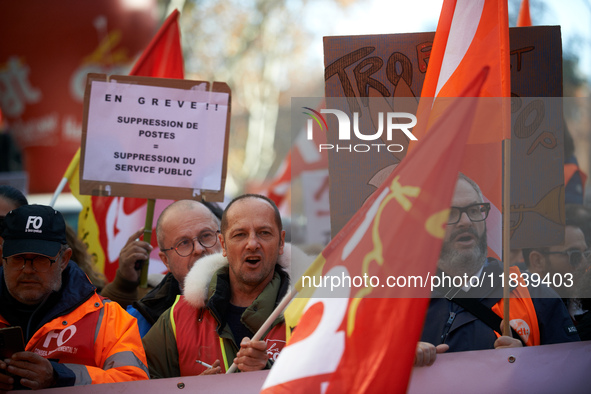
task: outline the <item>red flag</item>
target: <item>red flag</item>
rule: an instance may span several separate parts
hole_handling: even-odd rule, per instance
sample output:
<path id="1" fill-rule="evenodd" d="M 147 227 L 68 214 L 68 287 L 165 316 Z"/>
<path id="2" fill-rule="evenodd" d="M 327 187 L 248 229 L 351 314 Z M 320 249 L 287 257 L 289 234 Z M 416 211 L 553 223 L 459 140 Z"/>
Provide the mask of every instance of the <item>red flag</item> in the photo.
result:
<path id="1" fill-rule="evenodd" d="M 323 278 L 351 278 L 354 287 L 341 287 L 328 298 L 311 298 L 291 339 L 278 358 L 263 387 L 263 393 L 406 392 L 431 288 L 397 282 L 393 288 L 388 286 L 385 278 L 427 277 L 435 268 L 449 213 L 449 207 L 477 100 L 473 98 L 457 100 L 439 120 L 434 128 L 388 177 L 330 243 L 299 282 L 301 292 L 312 291 Z M 471 83 L 464 96 L 477 96 L 487 73 L 483 69 L 477 80 Z M 321 280 L 307 286 L 305 276 L 311 276 Z M 369 277 L 369 285 L 355 285 L 365 277 Z M 287 321 L 288 331 L 293 326 Z M 394 295 L 398 298 L 385 298 Z"/>
<path id="2" fill-rule="evenodd" d="M 326 135 L 324 130 L 317 130 L 321 127 L 317 124 L 313 122 L 313 140 L 307 140 L 305 128 L 301 130 L 296 139 L 294 145 L 289 152 L 267 189 L 266 195 L 274 201 L 279 207 L 289 192 L 291 185 L 291 180 L 297 178 L 304 172 L 324 169 L 328 170 L 328 155 L 326 150 L 322 151 L 317 150 L 319 145 L 326 143 Z M 321 109 L 326 108 L 324 101 L 314 110 L 310 108 L 305 108 L 306 110 L 318 113 Z"/>
<path id="3" fill-rule="evenodd" d="M 78 233 L 80 238 L 88 245 L 89 251 L 95 258 L 95 264 L 105 275 L 109 281 L 113 280 L 118 266 L 119 253 L 129 237 L 135 232 L 144 226 L 147 203 L 146 199 L 113 197 L 81 196 L 79 199 L 83 206 L 79 219 Z M 184 79 L 182 50 L 178 22 L 179 12 L 175 9 L 168 17 L 138 60 L 129 75 Z M 79 195 L 78 188 L 70 181 L 70 186 L 74 195 Z M 151 237 L 152 244 L 157 251 L 156 237 Z M 73 175 L 76 180 L 79 176 L 79 169 Z M 153 255 L 157 256 L 157 252 L 152 251 Z"/>
<path id="4" fill-rule="evenodd" d="M 529 10 L 529 1 L 527 0 L 523 0 L 520 9 L 517 21 L 517 27 L 523 27 L 532 26 L 532 23 Z"/>
<path id="5" fill-rule="evenodd" d="M 484 66 L 490 67 L 490 72 L 480 97 L 510 97 L 509 37 L 507 5 L 506 0 L 444 0 L 433 44 L 426 76 L 420 97 L 458 97 L 465 88 L 468 82 L 472 81 Z"/>
<path id="6" fill-rule="evenodd" d="M 184 79 L 184 65 L 178 21 L 180 15 L 179 11 L 175 9 L 167 18 L 146 49 L 137 61 L 129 75 L 155 77 Z"/>
<path id="7" fill-rule="evenodd" d="M 445 0 L 442 9 L 434 40 L 421 97 L 459 97 L 482 67 L 489 67 L 490 72 L 481 93 L 481 97 L 501 98 L 510 97 L 510 80 L 508 12 L 506 0 Z M 478 183 L 484 195 L 485 200 L 491 202 L 492 208 L 488 222 L 488 245 L 492 255 L 501 256 L 502 247 L 502 140 L 510 138 L 510 99 L 489 99 L 485 110 L 497 116 L 477 116 L 476 121 L 482 122 L 474 127 L 475 132 L 470 135 L 461 171 Z M 431 111 L 429 117 L 433 119 L 433 112 L 441 111 L 435 99 L 433 110 L 421 104 L 419 108 L 419 117 Z M 415 128 L 414 133 L 420 141 L 426 129 Z"/>
<path id="8" fill-rule="evenodd" d="M 290 151 L 280 167 L 277 172 L 276 176 L 273 180 L 268 188 L 267 196 L 279 207 L 282 203 L 287 195 L 291 185 L 292 172 L 291 167 L 291 151 Z"/>

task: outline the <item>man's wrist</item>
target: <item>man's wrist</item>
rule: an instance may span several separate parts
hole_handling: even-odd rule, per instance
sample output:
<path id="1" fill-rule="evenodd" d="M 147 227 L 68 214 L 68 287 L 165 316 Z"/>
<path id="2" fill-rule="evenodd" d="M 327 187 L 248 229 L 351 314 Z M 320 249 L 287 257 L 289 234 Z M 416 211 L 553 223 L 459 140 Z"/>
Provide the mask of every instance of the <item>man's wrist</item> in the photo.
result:
<path id="1" fill-rule="evenodd" d="M 118 288 L 126 292 L 130 293 L 134 292 L 137 293 L 137 287 L 139 283 L 139 276 L 137 280 L 130 280 L 123 275 L 119 268 L 116 272 L 116 275 L 113 282 Z"/>
<path id="2" fill-rule="evenodd" d="M 129 281 L 122 276 L 118 270 L 113 281 L 105 286 L 101 292 L 101 295 L 110 299 L 118 303 L 125 308 L 126 306 L 131 304 L 138 299 L 138 291 L 137 287 L 139 282 Z"/>
<path id="3" fill-rule="evenodd" d="M 61 364 L 55 361 L 50 361 L 52 365 L 53 369 L 53 381 L 51 387 L 63 387 L 74 386 L 76 381 L 76 376 L 74 372 L 63 364 Z"/>

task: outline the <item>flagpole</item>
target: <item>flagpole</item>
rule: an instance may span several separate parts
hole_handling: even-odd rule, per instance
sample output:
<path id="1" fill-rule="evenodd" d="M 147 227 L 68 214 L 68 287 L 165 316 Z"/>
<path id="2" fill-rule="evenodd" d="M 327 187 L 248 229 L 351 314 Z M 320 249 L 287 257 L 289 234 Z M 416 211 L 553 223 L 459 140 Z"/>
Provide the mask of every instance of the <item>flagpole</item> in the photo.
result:
<path id="1" fill-rule="evenodd" d="M 144 241 L 150 244 L 151 242 L 151 238 L 153 225 L 153 221 L 155 205 L 155 199 L 147 199 L 147 207 L 145 224 L 144 231 Z M 140 288 L 147 288 L 147 283 L 149 263 L 149 256 L 143 263 L 141 268 L 140 279 Z"/>
<path id="2" fill-rule="evenodd" d="M 259 329 L 254 335 L 250 341 L 256 341 L 260 340 L 265 332 L 270 328 L 272 324 L 279 316 L 284 310 L 291 301 L 297 294 L 298 292 L 295 286 L 283 299 Z M 227 371 L 226 374 L 233 373 L 238 368 L 234 362 Z"/>
<path id="3" fill-rule="evenodd" d="M 80 149 L 79 147 L 67 168 L 62 179 L 58 185 L 54 193 L 50 202 L 49 206 L 54 207 L 57 199 L 63 190 L 68 181 L 74 172 L 79 163 L 80 159 Z"/>
<path id="4" fill-rule="evenodd" d="M 503 279 L 504 283 L 503 290 L 503 306 L 504 304 L 503 317 L 502 334 L 508 336 L 512 336 L 509 323 L 510 321 L 510 288 L 509 284 L 510 256 L 510 184 L 511 148 L 510 139 L 505 139 L 503 142 L 504 173 L 503 180 L 503 224 L 503 262 L 504 272 Z"/>

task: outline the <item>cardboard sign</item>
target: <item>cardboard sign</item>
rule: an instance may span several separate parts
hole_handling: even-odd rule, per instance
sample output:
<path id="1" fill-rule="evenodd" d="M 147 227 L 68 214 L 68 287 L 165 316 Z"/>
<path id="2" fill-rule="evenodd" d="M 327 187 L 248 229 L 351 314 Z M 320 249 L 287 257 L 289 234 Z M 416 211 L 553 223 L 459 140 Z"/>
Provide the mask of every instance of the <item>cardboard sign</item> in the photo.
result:
<path id="1" fill-rule="evenodd" d="M 562 109 L 557 100 L 539 100 L 532 104 L 528 97 L 562 97 L 562 51 L 559 26 L 510 28 L 512 111 L 512 155 L 511 206 L 515 213 L 511 217 L 511 248 L 518 248 L 563 243 L 564 205 L 563 152 Z M 369 112 L 373 120 L 377 111 L 368 108 L 368 100 L 383 99 L 386 112 L 391 111 L 413 113 L 416 109 L 427 69 L 434 32 L 384 35 L 324 37 L 325 59 L 325 91 L 327 108 L 337 108 L 349 114 Z M 331 232 L 334 237 L 379 185 L 384 173 L 402 160 L 406 153 L 406 146 L 402 152 L 381 152 L 369 155 L 352 152 L 329 150 Z M 329 144 L 338 144 L 336 116 L 329 116 L 327 138 Z M 378 127 L 362 115 L 364 134 L 373 134 Z M 352 136 L 351 143 L 368 143 Z M 348 108 L 343 108 L 342 98 L 347 96 Z M 535 155 L 529 149 L 537 142 Z"/>
<path id="2" fill-rule="evenodd" d="M 211 201 L 223 201 L 227 159 L 230 118 L 230 88 L 224 83 L 214 82 L 211 90 L 209 82 L 125 76 L 110 76 L 89 73 L 86 90 L 82 136 L 80 194 L 137 197 L 155 199 L 190 199 L 205 198 Z"/>
<path id="3" fill-rule="evenodd" d="M 325 65 L 325 85 L 326 109 L 338 104 L 342 111 L 342 100 L 330 100 L 331 97 L 348 97 L 350 120 L 353 112 L 367 112 L 365 98 L 383 97 L 392 100 L 397 98 L 401 99 L 405 110 L 400 112 L 416 112 L 419 97 L 427 68 L 434 33 L 411 33 L 403 34 L 337 37 L 324 37 Z M 331 232 L 333 238 L 364 202 L 379 186 L 375 179 L 383 179 L 379 172 L 397 164 L 403 159 L 406 151 L 393 153 L 384 151 L 368 154 L 343 151 L 329 150 Z M 335 116 L 328 117 L 327 143 L 338 145 Z M 371 124 L 363 124 L 365 134 L 372 134 Z M 352 136 L 351 143 L 365 143 Z M 396 111 L 400 110 L 395 107 L 383 112 Z M 359 118 L 362 122 L 369 117 L 364 115 Z M 415 108 L 408 108 L 413 101 Z"/>
<path id="4" fill-rule="evenodd" d="M 511 63 L 512 118 L 511 161 L 511 211 L 510 222 L 511 248 L 527 248 L 560 244 L 564 242 L 565 205 L 564 186 L 564 145 L 562 83 L 562 52 L 560 26 L 537 26 L 510 29 Z"/>

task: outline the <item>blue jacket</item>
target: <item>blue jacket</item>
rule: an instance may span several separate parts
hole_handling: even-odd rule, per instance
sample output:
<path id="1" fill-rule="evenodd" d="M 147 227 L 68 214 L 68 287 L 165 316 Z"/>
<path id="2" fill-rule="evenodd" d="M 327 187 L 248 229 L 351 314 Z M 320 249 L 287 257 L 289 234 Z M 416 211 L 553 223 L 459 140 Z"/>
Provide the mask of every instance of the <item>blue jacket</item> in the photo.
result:
<path id="1" fill-rule="evenodd" d="M 169 271 L 157 286 L 149 292 L 141 299 L 135 302 L 131 305 L 127 306 L 127 312 L 137 319 L 141 337 L 143 338 L 160 316 L 175 303 L 177 296 L 181 294 L 180 285 L 173 275 Z"/>

